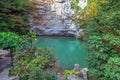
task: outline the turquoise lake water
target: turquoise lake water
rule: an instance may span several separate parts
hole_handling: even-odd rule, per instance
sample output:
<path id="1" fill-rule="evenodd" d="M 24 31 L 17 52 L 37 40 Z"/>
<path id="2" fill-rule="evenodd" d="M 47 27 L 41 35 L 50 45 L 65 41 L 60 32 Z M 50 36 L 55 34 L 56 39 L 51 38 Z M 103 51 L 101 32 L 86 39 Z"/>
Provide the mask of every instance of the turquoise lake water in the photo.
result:
<path id="1" fill-rule="evenodd" d="M 51 48 L 55 51 L 55 56 L 56 60 L 61 67 L 65 69 L 72 69 L 74 68 L 74 64 L 79 64 L 81 68 L 82 67 L 87 67 L 87 59 L 86 61 L 87 57 L 87 52 L 85 48 L 85 42 L 78 40 L 74 38 L 68 37 L 45 37 L 41 36 L 43 37 L 38 37 L 38 39 L 35 44 L 39 47 L 42 48 L 46 47 Z"/>

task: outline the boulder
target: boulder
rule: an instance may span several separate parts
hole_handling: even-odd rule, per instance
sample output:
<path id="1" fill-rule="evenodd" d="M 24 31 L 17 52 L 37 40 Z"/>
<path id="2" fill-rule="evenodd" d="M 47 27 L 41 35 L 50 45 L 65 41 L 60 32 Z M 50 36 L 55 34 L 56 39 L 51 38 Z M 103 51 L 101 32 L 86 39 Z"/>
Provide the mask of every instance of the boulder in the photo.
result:
<path id="1" fill-rule="evenodd" d="M 88 70 L 88 68 L 83 68 L 79 71 L 80 75 L 81 73 L 84 80 L 88 80 L 87 74 Z"/>
<path id="2" fill-rule="evenodd" d="M 74 71 L 78 71 L 77 72 L 80 70 L 79 65 L 80 64 L 75 64 L 74 67 Z"/>
<path id="3" fill-rule="evenodd" d="M 5 69 L 9 67 L 11 64 L 11 58 L 2 58 L 4 59 L 0 59 L 0 72 L 1 72 Z"/>
<path id="4" fill-rule="evenodd" d="M 19 77 L 18 76 L 14 76 L 10 77 L 8 76 L 9 74 L 9 70 L 7 68 L 11 66 L 11 58 L 10 57 L 6 57 L 9 53 L 9 52 L 4 50 L 0 50 L 0 57 L 1 55 L 0 60 L 0 80 L 19 80 Z"/>
<path id="5" fill-rule="evenodd" d="M 66 78 L 69 80 L 84 80 L 84 79 L 73 74 L 71 75 L 70 75 Z"/>
<path id="6" fill-rule="evenodd" d="M 5 70 L 1 72 L 0 75 L 0 80 L 19 80 L 19 76 L 14 76 L 10 77 L 8 76 L 9 74 L 9 70 L 7 69 L 3 69 Z"/>
<path id="7" fill-rule="evenodd" d="M 9 55 L 9 51 L 5 50 L 0 50 L 0 58 L 3 58 Z"/>
<path id="8" fill-rule="evenodd" d="M 83 80 L 88 80 L 87 73 L 88 72 L 88 68 L 81 68 L 79 67 L 79 64 L 76 64 L 74 65 L 74 71 L 75 71 L 79 73 L 79 77 L 83 78 Z M 73 80 L 75 80 L 73 79 Z M 73 78 L 73 77 L 72 77 Z M 72 79 L 71 79 L 72 80 Z"/>

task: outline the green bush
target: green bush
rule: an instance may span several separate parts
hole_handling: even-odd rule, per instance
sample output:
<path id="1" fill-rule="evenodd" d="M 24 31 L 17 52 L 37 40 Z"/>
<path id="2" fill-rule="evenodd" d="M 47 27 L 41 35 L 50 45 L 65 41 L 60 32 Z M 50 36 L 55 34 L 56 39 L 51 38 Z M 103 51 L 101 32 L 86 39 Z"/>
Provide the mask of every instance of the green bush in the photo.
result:
<path id="1" fill-rule="evenodd" d="M 8 32 L 0 32 L 0 48 L 5 49 L 10 49 L 14 48 L 18 50 L 22 49 L 22 46 L 24 42 L 22 38 L 18 35 L 14 33 Z"/>
<path id="2" fill-rule="evenodd" d="M 49 80 L 51 79 L 47 79 L 47 77 L 50 78 L 52 78 L 52 73 L 49 74 L 48 72 L 44 72 L 45 69 L 49 67 L 49 64 L 54 63 L 54 56 L 52 52 L 53 51 L 48 50 L 50 49 L 45 49 L 43 50 L 33 47 L 35 48 L 28 49 L 28 50 L 23 52 L 17 53 L 14 61 L 14 66 L 13 70 L 11 67 L 11 73 L 9 74 L 16 75 L 20 76 L 22 80 L 30 80 L 28 79 L 32 80 L 33 78 L 37 78 L 33 80 L 38 80 L 40 79 L 38 78 L 43 78 L 39 80 Z M 47 74 L 49 75 L 44 75 Z M 53 76 L 54 78 L 54 75 Z"/>
<path id="3" fill-rule="evenodd" d="M 65 70 L 64 72 L 64 76 L 66 79 L 69 75 L 73 74 L 76 75 L 80 74 L 79 73 L 73 70 Z"/>
<path id="4" fill-rule="evenodd" d="M 54 72 L 46 70 L 48 71 L 46 71 L 40 70 L 36 69 L 38 70 L 32 72 L 32 73 L 27 80 L 57 80 L 57 74 Z"/>
<path id="5" fill-rule="evenodd" d="M 106 68 L 104 70 L 104 74 L 105 74 L 104 78 L 101 79 L 103 80 L 114 80 L 112 79 L 116 80 L 120 80 L 120 75 L 119 77 L 120 73 L 120 66 L 119 68 L 120 64 L 120 57 L 116 56 L 118 57 L 110 57 L 110 58 L 104 68 Z"/>
<path id="6" fill-rule="evenodd" d="M 28 26 L 28 16 L 27 18 L 28 11 L 31 5 L 32 4 L 28 1 L 30 0 L 6 0 L 8 1 L 4 0 L 0 0 L 0 31 L 7 31 L 5 32 L 10 31 L 15 32 L 21 34 L 26 34 L 27 32 L 28 31 L 24 28 Z"/>

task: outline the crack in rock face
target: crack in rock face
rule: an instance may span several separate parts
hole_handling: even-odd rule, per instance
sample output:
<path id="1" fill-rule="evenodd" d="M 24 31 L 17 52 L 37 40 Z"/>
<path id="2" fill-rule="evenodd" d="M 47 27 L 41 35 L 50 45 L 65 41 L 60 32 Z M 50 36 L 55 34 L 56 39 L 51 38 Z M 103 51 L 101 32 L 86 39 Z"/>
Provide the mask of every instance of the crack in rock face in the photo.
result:
<path id="1" fill-rule="evenodd" d="M 38 33 L 36 34 L 39 35 L 46 35 L 53 36 L 51 35 L 66 36 L 79 36 L 83 34 L 84 34 L 82 29 L 73 22 L 71 18 L 72 18 L 72 16 L 75 12 L 75 10 L 73 9 L 71 9 L 71 0 L 48 0 L 50 1 L 46 0 L 46 1 L 50 2 L 46 4 L 44 0 L 42 4 L 42 5 L 38 3 L 43 1 L 41 0 L 32 0 L 37 2 L 36 7 L 37 7 L 36 11 L 37 10 L 39 14 L 43 14 L 41 15 L 39 15 L 35 17 L 32 17 L 35 15 L 30 15 L 29 22 L 30 20 L 30 27 L 31 25 L 30 29 Z M 81 3 L 78 4 L 82 4 L 82 3 L 81 0 L 80 1 Z M 87 3 L 85 2 L 83 1 L 83 3 Z M 41 16 L 43 17 L 40 17 Z M 36 22 L 38 23 L 35 23 Z"/>

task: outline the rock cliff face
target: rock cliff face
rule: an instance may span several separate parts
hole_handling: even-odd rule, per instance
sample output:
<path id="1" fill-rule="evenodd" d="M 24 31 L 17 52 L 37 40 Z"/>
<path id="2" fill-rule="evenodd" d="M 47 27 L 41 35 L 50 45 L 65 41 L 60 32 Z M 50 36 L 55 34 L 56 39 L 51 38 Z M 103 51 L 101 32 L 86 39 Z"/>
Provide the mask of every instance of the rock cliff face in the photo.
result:
<path id="1" fill-rule="evenodd" d="M 72 8 L 71 10 L 71 0 L 51 0 L 53 1 L 48 0 L 51 2 L 47 2 L 47 0 L 42 3 L 38 3 L 42 0 L 32 0 L 36 2 L 35 5 L 36 3 L 36 8 L 38 9 L 35 9 L 39 12 L 37 13 L 42 15 L 38 15 L 35 17 L 32 15 L 30 15 L 30 29 L 38 33 L 36 34 L 39 35 L 47 35 L 52 36 L 50 35 L 54 36 L 52 35 L 63 36 L 78 36 L 82 34 L 83 34 L 83 30 L 81 29 L 80 28 L 80 27 L 75 25 L 75 24 L 72 20 L 71 18 L 72 16 L 75 12 Z M 36 18 L 40 18 L 38 19 L 36 21 Z M 85 3 L 84 0 L 83 3 Z"/>

